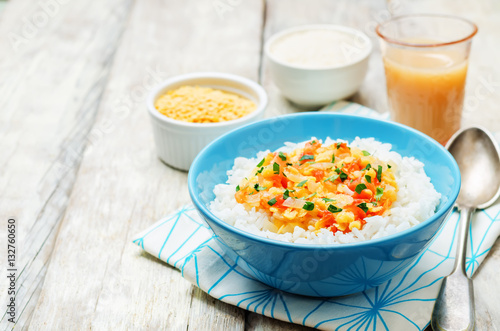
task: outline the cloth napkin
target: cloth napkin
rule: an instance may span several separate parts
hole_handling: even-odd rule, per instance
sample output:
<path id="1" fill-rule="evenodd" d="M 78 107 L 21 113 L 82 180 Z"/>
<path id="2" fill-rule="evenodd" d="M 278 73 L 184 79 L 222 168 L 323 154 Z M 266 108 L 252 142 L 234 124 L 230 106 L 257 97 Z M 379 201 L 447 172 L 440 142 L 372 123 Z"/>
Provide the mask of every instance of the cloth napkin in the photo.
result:
<path id="1" fill-rule="evenodd" d="M 180 270 L 182 276 L 216 299 L 273 318 L 310 327 L 328 330 L 369 329 L 376 330 L 424 330 L 430 322 L 431 312 L 443 278 L 450 273 L 453 267 L 456 243 L 455 238 L 459 217 L 457 210 L 451 214 L 430 246 L 408 267 L 388 282 L 376 288 L 348 296 L 332 298 L 313 298 L 290 294 L 270 287 L 260 282 L 237 266 L 236 262 L 230 259 L 223 249 L 224 245 L 199 215 L 193 205 L 189 204 L 160 220 L 149 228 L 136 235 L 133 242 L 149 253 Z M 478 211 L 474 214 L 469 231 L 469 247 L 467 251 L 466 270 L 472 276 L 486 256 L 500 233 L 500 201 L 488 209 Z M 389 114 L 381 114 L 361 105 L 342 101 L 327 106 L 323 110 L 349 113 L 365 116 L 387 119 Z"/>

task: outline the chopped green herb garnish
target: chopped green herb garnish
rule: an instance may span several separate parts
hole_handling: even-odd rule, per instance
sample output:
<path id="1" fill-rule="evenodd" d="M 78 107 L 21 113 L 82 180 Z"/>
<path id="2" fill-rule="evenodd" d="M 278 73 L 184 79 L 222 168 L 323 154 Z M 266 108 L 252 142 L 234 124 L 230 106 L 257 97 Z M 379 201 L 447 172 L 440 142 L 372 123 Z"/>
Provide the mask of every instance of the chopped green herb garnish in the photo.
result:
<path id="1" fill-rule="evenodd" d="M 274 174 L 279 174 L 280 172 L 280 168 L 279 164 L 275 162 L 273 165 L 273 168 Z"/>
<path id="2" fill-rule="evenodd" d="M 392 168 L 393 167 L 389 164 L 387 164 L 388 169 Z"/>
<path id="3" fill-rule="evenodd" d="M 286 163 L 286 166 L 292 166 L 294 164 L 290 163 Z"/>
<path id="4" fill-rule="evenodd" d="M 359 194 L 365 189 L 366 189 L 366 185 L 364 184 L 358 184 L 355 189 L 355 191 L 358 195 Z"/>
<path id="5" fill-rule="evenodd" d="M 335 161 L 335 155 L 332 155 L 332 161 L 330 162 L 334 163 Z"/>
<path id="6" fill-rule="evenodd" d="M 307 155 L 303 155 L 299 160 L 299 161 L 308 160 L 313 160 L 314 158 L 314 156 L 313 155 L 305 154 Z"/>
<path id="7" fill-rule="evenodd" d="M 366 178 L 367 183 L 371 183 L 371 176 L 367 175 L 365 175 L 365 180 Z"/>
<path id="8" fill-rule="evenodd" d="M 276 204 L 277 201 L 276 198 L 274 198 L 270 199 L 267 203 L 269 204 L 267 205 L 274 206 L 272 205 Z"/>
<path id="9" fill-rule="evenodd" d="M 328 202 L 335 202 L 336 200 L 328 198 L 322 198 L 323 201 Z"/>
<path id="10" fill-rule="evenodd" d="M 306 210 L 310 211 L 314 209 L 314 207 L 315 207 L 313 202 L 306 201 L 302 208 L 305 210 Z"/>
<path id="11" fill-rule="evenodd" d="M 334 182 L 338 177 L 339 179 L 339 175 L 335 174 L 325 179 L 324 182 L 329 181 Z"/>
<path id="12" fill-rule="evenodd" d="M 257 165 L 257 167 L 261 167 L 264 163 L 265 162 L 265 158 L 263 158 Z"/>
<path id="13" fill-rule="evenodd" d="M 289 198 L 289 196 L 290 192 L 287 188 L 283 194 L 283 199 L 285 200 Z"/>
<path id="14" fill-rule="evenodd" d="M 309 180 L 305 180 L 303 181 L 298 184 L 297 183 L 297 187 L 301 187 Z"/>
<path id="15" fill-rule="evenodd" d="M 287 158 L 286 155 L 283 154 L 283 152 L 279 152 L 278 156 L 279 156 L 282 161 L 286 161 Z"/>
<path id="16" fill-rule="evenodd" d="M 254 189 L 257 191 L 262 191 L 267 189 L 267 187 L 260 186 L 258 183 L 254 185 Z"/>
<path id="17" fill-rule="evenodd" d="M 348 177 L 348 175 L 344 172 L 342 170 L 339 176 L 341 180 L 342 181 L 346 180 Z"/>
<path id="18" fill-rule="evenodd" d="M 262 172 L 264 168 L 265 167 L 261 167 L 256 173 L 255 175 L 260 174 L 258 173 L 262 173 Z"/>
<path id="19" fill-rule="evenodd" d="M 342 143 L 340 142 L 339 141 L 336 145 L 337 149 L 339 149 L 340 148 Z"/>
<path id="20" fill-rule="evenodd" d="M 362 203 L 356 206 L 363 210 L 364 213 L 365 211 L 365 214 L 368 210 L 368 208 L 365 202 Z"/>
<path id="21" fill-rule="evenodd" d="M 337 168 L 334 170 L 337 174 L 340 174 L 341 173 L 341 169 Z"/>
<path id="22" fill-rule="evenodd" d="M 377 178 L 379 182 L 381 182 L 382 168 L 382 167 L 380 164 L 378 167 L 377 174 Z"/>
<path id="23" fill-rule="evenodd" d="M 375 199 L 378 201 L 382 198 L 384 190 L 382 189 L 384 188 L 378 187 L 377 186 L 376 191 Z"/>
<path id="24" fill-rule="evenodd" d="M 240 189 L 240 186 L 238 186 L 240 185 L 236 186 L 236 191 L 237 193 Z"/>
<path id="25" fill-rule="evenodd" d="M 311 143 L 311 145 L 314 145 L 316 142 L 316 140 L 312 140 Z"/>
<path id="26" fill-rule="evenodd" d="M 370 170 L 371 168 L 371 164 L 368 163 L 364 169 L 362 169 L 362 171 L 365 170 Z"/>
<path id="27" fill-rule="evenodd" d="M 369 156 L 370 154 L 370 153 L 364 150 L 362 152 L 364 156 Z"/>
<path id="28" fill-rule="evenodd" d="M 332 213 L 337 213 L 342 211 L 344 209 L 335 206 L 333 205 L 329 205 L 328 209 L 326 209 Z"/>
<path id="29" fill-rule="evenodd" d="M 371 202 L 373 206 L 377 206 L 377 202 L 373 201 L 374 202 Z"/>
<path id="30" fill-rule="evenodd" d="M 313 197 L 318 193 L 315 192 L 305 197 L 304 197 L 300 199 L 305 199 L 306 200 Z"/>

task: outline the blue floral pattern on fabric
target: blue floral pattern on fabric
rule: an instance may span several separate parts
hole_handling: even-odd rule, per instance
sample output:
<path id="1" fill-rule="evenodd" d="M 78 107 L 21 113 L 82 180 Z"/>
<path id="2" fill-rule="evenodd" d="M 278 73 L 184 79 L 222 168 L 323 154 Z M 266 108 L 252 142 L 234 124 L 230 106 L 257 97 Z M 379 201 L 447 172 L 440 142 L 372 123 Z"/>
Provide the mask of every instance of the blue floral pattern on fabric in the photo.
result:
<path id="1" fill-rule="evenodd" d="M 219 239 L 201 219 L 194 207 L 190 205 L 161 220 L 138 236 L 132 241 L 148 252 L 180 270 L 183 276 L 212 296 L 220 300 L 247 310 L 278 319 L 307 326 L 331 330 L 385 330 L 394 329 L 423 330 L 429 323 L 431 311 L 443 277 L 450 272 L 454 262 L 455 236 L 459 217 L 457 211 L 452 214 L 441 229 L 436 239 L 413 263 L 405 268 L 390 281 L 375 288 L 349 296 L 328 299 L 304 297 L 283 292 L 263 284 L 257 280 L 258 275 L 250 275 L 237 266 L 236 262 L 229 257 Z M 477 213 L 470 229 L 471 237 L 467 258 L 467 269 L 470 275 L 476 270 L 489 251 L 500 231 L 500 206 L 495 206 Z M 365 275 L 361 269 L 355 269 L 347 276 L 356 284 L 373 281 L 373 275 Z"/>

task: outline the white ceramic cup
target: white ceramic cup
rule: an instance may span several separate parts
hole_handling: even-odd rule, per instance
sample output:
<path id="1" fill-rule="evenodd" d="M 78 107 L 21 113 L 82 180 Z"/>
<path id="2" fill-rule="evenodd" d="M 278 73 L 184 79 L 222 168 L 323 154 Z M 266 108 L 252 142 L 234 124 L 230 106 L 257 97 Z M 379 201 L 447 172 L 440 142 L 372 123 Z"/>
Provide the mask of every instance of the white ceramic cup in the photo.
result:
<path id="1" fill-rule="evenodd" d="M 269 38 L 265 44 L 264 51 L 268 60 L 272 77 L 275 83 L 285 97 L 297 105 L 307 109 L 318 108 L 331 102 L 350 97 L 359 89 L 367 72 L 369 56 L 372 49 L 372 44 L 369 38 L 362 32 L 352 28 L 336 25 L 308 25 L 293 28 L 282 31 Z M 308 30 L 326 30 L 338 31 L 353 37 L 352 51 L 359 51 L 355 61 L 345 64 L 316 68 L 310 68 L 288 63 L 276 57 L 271 50 L 273 43 L 287 35 Z"/>

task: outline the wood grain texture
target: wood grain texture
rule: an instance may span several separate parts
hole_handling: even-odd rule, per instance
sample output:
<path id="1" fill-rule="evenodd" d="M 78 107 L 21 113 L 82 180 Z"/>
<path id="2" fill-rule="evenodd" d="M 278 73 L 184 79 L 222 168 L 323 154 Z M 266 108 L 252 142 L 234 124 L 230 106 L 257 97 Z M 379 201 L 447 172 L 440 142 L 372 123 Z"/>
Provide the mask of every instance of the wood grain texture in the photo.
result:
<path id="1" fill-rule="evenodd" d="M 189 201 L 186 182 L 186 174 L 167 167 L 157 159 L 149 120 L 145 105 L 145 98 L 151 87 L 170 76 L 191 71 L 226 71 L 257 79 L 259 63 L 262 11 L 261 2 L 245 2 L 220 16 L 211 2 L 173 1 L 135 1 L 122 42 L 117 50 L 110 76 L 94 127 L 96 139 L 85 153 L 56 244 L 44 285 L 30 328 L 36 330 L 73 329 L 158 329 L 181 330 L 220 326 L 230 329 L 243 329 L 245 315 L 238 308 L 214 301 L 194 290 L 193 286 L 181 277 L 178 271 L 152 258 L 145 258 L 146 254 L 131 243 L 132 236 Z"/>
<path id="2" fill-rule="evenodd" d="M 59 225 L 65 211 L 81 158 L 81 153 L 87 143 L 87 136 L 94 121 L 98 103 L 105 85 L 111 60 L 129 8 L 129 1 L 120 0 L 89 4 L 84 1 L 75 1 L 62 5 L 58 3 L 44 9 L 31 1 L 18 0 L 9 3 L 0 20 L 0 55 L 2 59 L 0 81 L 0 140 L 1 160 L 0 183 L 2 217 L 14 217 L 17 222 L 17 294 L 16 298 L 18 327 L 26 325 L 35 307 L 53 247 Z M 6 278 L 1 276 L 0 297 L 2 304 L 0 316 L 0 329 L 10 329 L 14 325 L 8 322 L 3 303 L 7 302 Z M 2 247 L 6 247 L 6 218 L 0 229 L 0 242 Z M 0 266 L 6 266 L 6 256 L 4 252 L 0 255 Z"/>
<path id="3" fill-rule="evenodd" d="M 246 321 L 245 330 L 250 331 L 265 331 L 269 330 L 278 331 L 286 331 L 290 330 L 299 331 L 311 331 L 315 329 L 282 321 L 273 319 L 253 312 L 248 312 Z"/>

